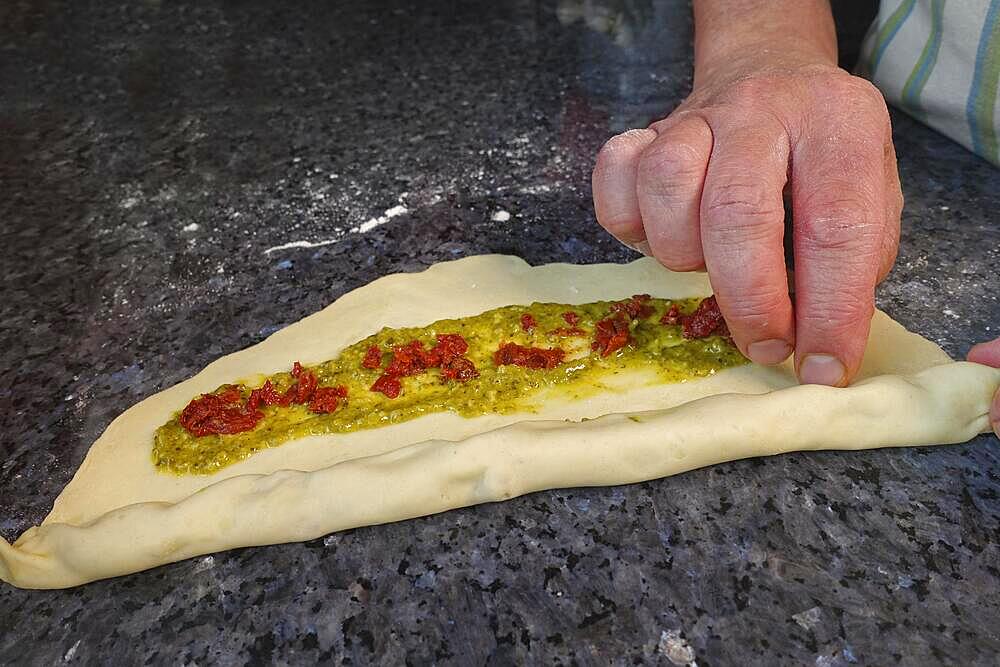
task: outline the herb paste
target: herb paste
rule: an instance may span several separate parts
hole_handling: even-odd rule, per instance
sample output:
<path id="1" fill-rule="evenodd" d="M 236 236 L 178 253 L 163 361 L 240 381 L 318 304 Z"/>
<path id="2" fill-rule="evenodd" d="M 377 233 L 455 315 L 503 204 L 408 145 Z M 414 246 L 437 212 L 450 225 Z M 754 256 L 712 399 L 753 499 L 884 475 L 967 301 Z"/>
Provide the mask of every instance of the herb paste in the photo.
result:
<path id="1" fill-rule="evenodd" d="M 290 372 L 224 386 L 200 400 L 249 400 L 257 414 L 244 431 L 196 435 L 182 424 L 181 412 L 156 431 L 152 453 L 154 465 L 162 472 L 178 474 L 208 474 L 252 456 L 255 452 L 306 436 L 349 432 L 400 423 L 430 413 L 451 411 L 468 418 L 491 413 L 533 412 L 538 402 L 554 395 L 571 399 L 613 389 L 613 376 L 637 369 L 653 373 L 657 383 L 677 383 L 706 376 L 723 369 L 748 363 L 728 337 L 724 323 L 714 333 L 692 339 L 683 321 L 698 317 L 706 300 L 688 299 L 670 301 L 643 296 L 620 302 L 607 301 L 578 305 L 544 303 L 497 308 L 472 317 L 437 321 L 425 327 L 385 329 L 344 349 L 337 358 Z M 392 376 L 401 390 L 393 397 L 375 385 L 385 380 L 396 350 L 412 348 L 415 340 L 432 350 L 440 340 L 457 340 L 456 334 L 469 345 L 460 360 L 475 371 L 450 376 L 430 363 L 419 373 Z M 328 410 L 316 412 L 316 401 L 290 399 L 307 376 L 319 392 L 328 391 Z M 266 380 L 274 403 L 252 399 L 251 392 L 263 388 Z M 518 365 L 518 358 L 541 358 L 545 365 Z M 509 354 L 529 347 L 530 354 Z M 507 344 L 506 355 L 497 355 L 500 347 Z M 283 392 L 289 400 L 277 405 Z M 607 322 L 621 325 L 613 330 Z"/>

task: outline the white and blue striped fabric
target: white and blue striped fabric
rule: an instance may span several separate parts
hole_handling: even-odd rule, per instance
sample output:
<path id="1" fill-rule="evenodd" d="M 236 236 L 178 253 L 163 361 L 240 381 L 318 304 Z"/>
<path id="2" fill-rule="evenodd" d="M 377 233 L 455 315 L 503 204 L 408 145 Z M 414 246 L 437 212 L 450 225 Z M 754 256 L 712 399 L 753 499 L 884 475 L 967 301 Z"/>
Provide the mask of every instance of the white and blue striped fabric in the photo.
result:
<path id="1" fill-rule="evenodd" d="M 1000 0 L 882 0 L 877 19 L 866 37 L 858 72 L 871 79 L 881 90 L 889 102 L 963 145 L 994 164 L 999 165 L 998 134 L 1000 127 Z"/>

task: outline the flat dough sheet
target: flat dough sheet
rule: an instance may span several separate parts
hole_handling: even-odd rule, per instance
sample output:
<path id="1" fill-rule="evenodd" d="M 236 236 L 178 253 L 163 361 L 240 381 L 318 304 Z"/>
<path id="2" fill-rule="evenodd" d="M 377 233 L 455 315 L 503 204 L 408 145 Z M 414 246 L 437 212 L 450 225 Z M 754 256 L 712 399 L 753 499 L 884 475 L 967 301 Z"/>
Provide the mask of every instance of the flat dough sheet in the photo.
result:
<path id="1" fill-rule="evenodd" d="M 395 521 L 552 488 L 623 484 L 658 478 L 726 461 L 798 450 L 849 449 L 963 442 L 988 429 L 988 407 L 1000 380 L 1000 370 L 952 361 L 941 349 L 877 311 L 859 380 L 847 389 L 797 385 L 790 363 L 774 368 L 747 365 L 687 383 L 647 386 L 638 375 L 627 389 L 572 402 L 546 402 L 533 413 L 463 418 L 448 412 L 380 429 L 304 438 L 263 452 L 210 476 L 176 476 L 156 472 L 149 455 L 154 431 L 194 396 L 238 379 L 286 370 L 297 360 L 310 365 L 336 356 L 342 348 L 385 327 L 422 326 L 439 319 L 473 315 L 500 306 L 536 302 L 582 303 L 623 298 L 643 292 L 666 298 L 703 297 L 712 293 L 706 275 L 671 273 L 649 258 L 626 264 L 529 266 L 515 256 L 485 255 L 439 264 L 421 273 L 389 275 L 343 296 L 327 308 L 278 332 L 261 343 L 213 362 L 196 376 L 137 404 L 115 419 L 93 446 L 41 525 L 27 530 L 12 546 L 0 539 L 0 579 L 25 589 L 68 587 L 230 548 L 308 540 L 342 529 Z"/>

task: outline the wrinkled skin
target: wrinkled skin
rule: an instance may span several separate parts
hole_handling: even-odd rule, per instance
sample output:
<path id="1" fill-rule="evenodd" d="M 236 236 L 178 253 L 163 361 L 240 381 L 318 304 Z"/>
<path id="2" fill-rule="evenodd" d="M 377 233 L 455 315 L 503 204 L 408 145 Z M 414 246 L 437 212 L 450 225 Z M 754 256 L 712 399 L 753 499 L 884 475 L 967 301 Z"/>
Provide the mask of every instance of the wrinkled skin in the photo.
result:
<path id="1" fill-rule="evenodd" d="M 872 84 L 837 67 L 839 49 L 829 0 L 692 0 L 695 28 L 693 93 L 664 119 L 612 138 L 599 153 L 592 178 L 597 221 L 618 239 L 677 271 L 706 270 L 729 328 L 740 350 L 757 363 L 776 365 L 793 354 L 800 382 L 845 386 L 857 373 L 870 330 L 875 287 L 890 271 L 897 253 L 903 204 L 888 113 L 882 95 Z M 1000 339 L 974 347 L 968 359 L 1000 368 Z M 784 259 L 785 207 L 790 204 L 795 281 L 790 286 Z M 1000 395 L 991 412 L 994 429 L 1000 429 Z"/>
<path id="2" fill-rule="evenodd" d="M 889 272 L 897 252 L 902 199 L 886 104 L 873 85 L 836 67 L 807 60 L 766 55 L 764 64 L 757 58 L 745 59 L 696 78 L 695 90 L 668 118 L 612 138 L 599 153 L 593 176 L 595 207 L 600 224 L 616 237 L 676 271 L 706 269 L 736 343 L 748 357 L 762 364 L 780 363 L 793 352 L 801 381 L 841 386 L 849 382 L 859 368 L 873 314 L 875 285 Z M 784 215 L 783 192 L 790 196 L 793 224 L 795 310 L 791 300 L 783 249 Z"/>

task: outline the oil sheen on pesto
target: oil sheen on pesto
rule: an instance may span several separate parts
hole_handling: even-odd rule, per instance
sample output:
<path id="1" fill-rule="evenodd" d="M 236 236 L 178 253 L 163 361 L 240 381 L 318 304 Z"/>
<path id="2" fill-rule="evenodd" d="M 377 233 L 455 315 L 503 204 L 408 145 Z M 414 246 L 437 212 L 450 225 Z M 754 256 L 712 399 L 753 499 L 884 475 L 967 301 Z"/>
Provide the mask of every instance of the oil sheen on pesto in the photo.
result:
<path id="1" fill-rule="evenodd" d="M 607 390 L 608 377 L 634 368 L 654 372 L 657 383 L 674 383 L 704 377 L 722 369 L 748 363 L 731 342 L 719 336 L 690 340 L 683 339 L 680 326 L 660 325 L 659 318 L 672 303 L 684 313 L 693 313 L 700 299 L 667 300 L 651 299 L 654 315 L 631 322 L 631 344 L 605 358 L 590 350 L 595 323 L 607 316 L 612 301 L 577 305 L 538 303 L 527 306 L 506 306 L 467 318 L 438 321 L 421 328 L 385 329 L 344 349 L 337 358 L 311 367 L 321 386 L 345 385 L 350 393 L 333 414 L 314 414 L 302 405 L 262 407 L 265 416 L 254 430 L 238 434 L 195 437 L 178 424 L 177 415 L 156 431 L 152 455 L 158 470 L 178 474 L 209 474 L 251 456 L 254 452 L 309 435 L 344 433 L 403 422 L 429 413 L 452 411 L 467 418 L 490 413 L 532 412 L 541 395 L 576 398 Z M 387 356 L 392 347 L 421 339 L 429 349 L 435 344 L 437 334 L 460 333 L 470 345 L 466 356 L 475 364 L 480 377 L 464 382 L 442 382 L 439 369 L 402 379 L 403 393 L 394 400 L 369 389 L 382 371 L 361 367 L 368 348 L 377 344 Z M 567 351 L 565 363 L 551 370 L 494 365 L 493 355 L 502 341 L 535 347 L 560 347 Z M 568 326 L 562 315 L 569 311 L 579 314 L 578 326 L 587 333 L 583 336 L 566 336 L 552 331 Z M 281 392 L 294 382 L 288 372 L 268 377 Z M 531 333 L 521 330 L 521 316 L 529 312 L 538 324 Z M 239 385 L 245 394 L 268 378 L 261 378 Z"/>

